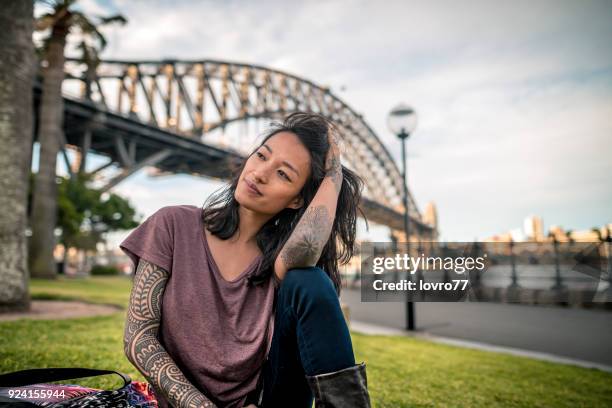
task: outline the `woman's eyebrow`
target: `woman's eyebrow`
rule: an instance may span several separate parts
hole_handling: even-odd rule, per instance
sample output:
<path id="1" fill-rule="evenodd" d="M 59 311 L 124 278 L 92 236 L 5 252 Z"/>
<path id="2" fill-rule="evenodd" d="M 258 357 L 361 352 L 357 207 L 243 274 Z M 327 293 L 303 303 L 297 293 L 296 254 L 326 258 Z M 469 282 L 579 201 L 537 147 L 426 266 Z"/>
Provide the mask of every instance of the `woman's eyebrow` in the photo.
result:
<path id="1" fill-rule="evenodd" d="M 297 169 L 289 163 L 287 161 L 283 161 L 282 164 L 283 164 L 293 171 L 299 176 L 299 173 Z M 272 149 L 266 144 L 261 145 L 266 148 L 270 153 L 273 153 Z"/>

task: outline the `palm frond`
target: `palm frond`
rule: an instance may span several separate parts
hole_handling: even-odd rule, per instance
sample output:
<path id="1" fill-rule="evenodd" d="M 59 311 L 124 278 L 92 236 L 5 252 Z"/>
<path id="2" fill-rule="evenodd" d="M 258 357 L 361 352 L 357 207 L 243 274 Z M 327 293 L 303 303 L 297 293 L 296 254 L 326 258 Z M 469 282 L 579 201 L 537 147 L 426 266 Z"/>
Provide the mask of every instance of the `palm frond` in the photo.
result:
<path id="1" fill-rule="evenodd" d="M 89 34 L 93 32 L 95 28 L 95 26 L 91 20 L 83 13 L 79 11 L 73 11 L 72 16 L 71 25 L 77 27 L 84 33 Z"/>
<path id="2" fill-rule="evenodd" d="M 101 22 L 97 26 L 101 26 L 114 23 L 119 23 L 124 26 L 127 22 L 127 20 L 123 15 L 119 14 L 115 14 L 115 15 L 104 17 L 99 17 L 100 21 Z"/>
<path id="3" fill-rule="evenodd" d="M 36 18 L 34 23 L 34 27 L 36 31 L 44 31 L 48 29 L 52 28 L 56 20 L 55 14 L 50 13 L 46 13 Z"/>
<path id="4" fill-rule="evenodd" d="M 90 18 L 81 11 L 71 9 L 71 6 L 75 4 L 78 0 L 35 0 L 42 4 L 52 7 L 53 11 L 45 13 L 35 20 L 35 27 L 37 31 L 42 31 L 51 29 L 59 22 L 73 29 L 78 28 L 84 36 L 88 36 L 94 40 L 98 44 L 96 52 L 101 52 L 107 45 L 107 41 L 104 35 L 100 32 L 98 28 L 109 24 L 118 23 L 123 25 L 127 23 L 127 19 L 122 14 L 116 14 L 108 16 L 94 16 L 95 19 Z M 67 17 L 70 21 L 66 21 Z M 94 21 L 98 21 L 97 25 Z"/>
<path id="5" fill-rule="evenodd" d="M 86 17 L 83 13 L 79 12 L 73 12 L 73 24 L 81 29 L 84 35 L 88 35 L 92 37 L 99 42 L 99 51 L 103 50 L 107 44 L 106 38 L 104 36 L 91 21 L 90 19 Z"/>

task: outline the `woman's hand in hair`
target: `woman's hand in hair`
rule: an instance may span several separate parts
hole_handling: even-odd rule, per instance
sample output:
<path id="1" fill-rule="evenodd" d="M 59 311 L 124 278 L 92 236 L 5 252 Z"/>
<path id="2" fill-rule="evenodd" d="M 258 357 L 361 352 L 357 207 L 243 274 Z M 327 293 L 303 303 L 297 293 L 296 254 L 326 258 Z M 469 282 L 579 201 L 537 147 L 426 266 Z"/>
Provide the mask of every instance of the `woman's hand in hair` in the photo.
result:
<path id="1" fill-rule="evenodd" d="M 325 166 L 326 170 L 326 176 L 331 177 L 332 180 L 337 191 L 339 192 L 343 181 L 341 161 L 341 154 L 340 145 L 341 139 L 339 129 L 331 122 L 328 127 L 328 131 L 327 135 L 330 148 L 327 153 Z"/>

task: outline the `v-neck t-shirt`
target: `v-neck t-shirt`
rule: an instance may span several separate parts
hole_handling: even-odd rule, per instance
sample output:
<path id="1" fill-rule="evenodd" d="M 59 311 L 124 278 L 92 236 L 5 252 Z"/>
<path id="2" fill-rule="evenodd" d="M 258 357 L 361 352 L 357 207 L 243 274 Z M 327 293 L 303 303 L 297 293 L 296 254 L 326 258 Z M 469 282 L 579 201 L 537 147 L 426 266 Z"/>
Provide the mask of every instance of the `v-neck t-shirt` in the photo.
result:
<path id="1" fill-rule="evenodd" d="M 189 205 L 178 205 L 161 208 L 138 227 L 120 244 L 120 248 L 130 257 L 136 267 L 141 258 L 166 270 L 170 275 L 163 294 L 161 312 L 161 320 L 158 336 L 160 343 L 189 381 L 217 405 L 230 408 L 242 408 L 248 393 L 254 390 L 271 343 L 274 325 L 273 309 L 275 288 L 274 278 L 259 286 L 247 286 L 247 278 L 258 271 L 263 259 L 260 254 L 237 278 L 230 281 L 223 278 L 211 253 L 204 230 L 201 208 Z M 162 396 L 158 396 L 161 408 L 169 406 Z"/>

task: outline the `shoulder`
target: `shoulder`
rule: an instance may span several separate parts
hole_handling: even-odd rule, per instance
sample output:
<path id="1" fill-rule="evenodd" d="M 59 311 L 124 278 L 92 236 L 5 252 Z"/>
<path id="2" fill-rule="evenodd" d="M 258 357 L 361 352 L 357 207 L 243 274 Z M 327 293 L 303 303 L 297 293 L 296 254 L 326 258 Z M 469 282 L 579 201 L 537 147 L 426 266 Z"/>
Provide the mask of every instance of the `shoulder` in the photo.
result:
<path id="1" fill-rule="evenodd" d="M 152 224 L 159 228 L 170 231 L 184 231 L 189 230 L 192 228 L 199 228 L 199 220 L 201 217 L 201 208 L 191 205 L 174 205 L 170 206 L 165 206 L 160 208 L 147 219 L 147 222 Z"/>
<path id="2" fill-rule="evenodd" d="M 193 220 L 193 218 L 201 214 L 201 208 L 191 205 L 173 205 L 171 206 L 166 206 L 162 207 L 153 214 L 153 216 L 172 221 L 179 221 L 185 219 Z"/>

